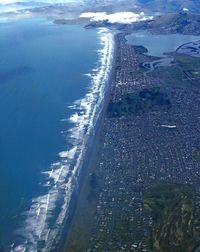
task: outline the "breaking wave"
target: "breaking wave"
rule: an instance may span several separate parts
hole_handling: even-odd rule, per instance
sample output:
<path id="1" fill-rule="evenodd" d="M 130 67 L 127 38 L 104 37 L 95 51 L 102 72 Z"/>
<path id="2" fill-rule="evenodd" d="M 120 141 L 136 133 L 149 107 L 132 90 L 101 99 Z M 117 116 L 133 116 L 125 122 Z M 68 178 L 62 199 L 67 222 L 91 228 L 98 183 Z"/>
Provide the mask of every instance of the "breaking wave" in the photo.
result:
<path id="1" fill-rule="evenodd" d="M 45 171 L 42 175 L 45 181 L 44 186 L 47 192 L 48 193 L 32 199 L 31 205 L 28 211 L 24 213 L 25 219 L 21 229 L 17 231 L 18 234 L 21 238 L 21 242 L 17 244 L 12 244 L 11 251 L 15 252 L 28 251 L 48 251 L 52 248 L 55 237 L 59 240 L 63 226 L 68 214 L 71 197 L 74 190 L 78 187 L 77 179 L 80 173 L 82 163 L 87 150 L 87 145 L 89 138 L 92 134 L 99 115 L 101 111 L 105 90 L 112 64 L 113 50 L 113 35 L 106 29 L 100 29 L 98 33 L 100 38 L 101 48 L 98 52 L 99 58 L 99 65 L 97 69 L 93 69 L 87 76 L 91 79 L 90 86 L 84 98 L 75 102 L 72 106 L 68 107 L 75 113 L 68 119 L 72 125 L 66 134 L 67 140 L 72 147 L 69 149 L 59 153 L 60 161 L 52 164 L 49 170 Z M 66 118 L 61 120 L 65 122 Z"/>

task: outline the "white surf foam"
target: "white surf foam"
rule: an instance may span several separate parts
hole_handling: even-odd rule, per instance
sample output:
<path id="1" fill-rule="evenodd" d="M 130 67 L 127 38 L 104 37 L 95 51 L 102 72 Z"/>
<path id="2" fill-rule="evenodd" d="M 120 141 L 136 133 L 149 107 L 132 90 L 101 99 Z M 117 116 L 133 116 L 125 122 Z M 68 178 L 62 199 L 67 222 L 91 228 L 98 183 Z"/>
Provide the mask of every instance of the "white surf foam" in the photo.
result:
<path id="1" fill-rule="evenodd" d="M 102 49 L 98 51 L 100 63 L 98 67 L 94 69 L 90 75 L 91 83 L 87 93 L 84 98 L 74 103 L 69 109 L 77 111 L 68 119 L 75 125 L 68 131 L 67 139 L 68 138 L 73 147 L 70 149 L 59 153 L 60 158 L 60 162 L 52 164 L 49 170 L 43 172 L 44 177 L 47 181 L 49 188 L 47 193 L 33 199 L 30 209 L 25 214 L 25 221 L 22 228 L 18 232 L 24 239 L 25 243 L 14 246 L 13 247 L 12 251 L 50 251 L 55 237 L 57 237 L 62 229 L 64 221 L 68 214 L 69 205 L 74 188 L 77 188 L 77 178 L 80 172 L 81 165 L 87 150 L 87 143 L 96 123 L 101 110 L 106 86 L 110 71 L 112 62 L 113 50 L 113 35 L 106 29 L 99 29 L 99 36 Z M 54 211 L 57 210 L 56 221 L 53 221 L 55 217 Z M 41 241 L 44 245 L 43 248 L 39 248 Z"/>
<path id="2" fill-rule="evenodd" d="M 60 152 L 59 155 L 62 159 L 63 158 L 73 159 L 77 150 L 77 147 L 76 146 L 71 149 L 72 150 Z"/>
<path id="3" fill-rule="evenodd" d="M 73 123 L 78 123 L 79 119 L 79 117 L 78 113 L 76 113 L 72 115 L 69 120 Z"/>

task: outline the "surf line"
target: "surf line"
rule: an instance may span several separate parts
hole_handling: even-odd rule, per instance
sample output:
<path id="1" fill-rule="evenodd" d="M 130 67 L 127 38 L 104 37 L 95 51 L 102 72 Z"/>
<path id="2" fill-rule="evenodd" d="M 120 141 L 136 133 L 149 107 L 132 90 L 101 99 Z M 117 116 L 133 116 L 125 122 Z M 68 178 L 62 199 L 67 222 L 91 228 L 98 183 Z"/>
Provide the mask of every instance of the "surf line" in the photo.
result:
<path id="1" fill-rule="evenodd" d="M 102 103 L 104 99 L 105 91 L 112 65 L 114 46 L 114 36 L 108 29 L 100 28 L 98 32 L 101 49 L 98 50 L 98 54 L 99 62 L 97 68 L 93 69 L 87 76 L 91 79 L 89 88 L 84 98 L 75 102 L 69 109 L 76 111 L 68 120 L 72 123 L 73 127 L 66 132 L 66 137 L 72 146 L 69 150 L 63 151 L 59 153 L 60 161 L 52 164 L 49 170 L 43 172 L 46 182 L 44 185 L 47 189 L 47 193 L 38 197 L 32 199 L 31 205 L 28 211 L 24 213 L 26 217 L 22 227 L 18 230 L 18 234 L 23 238 L 23 242 L 20 244 L 12 245 L 12 251 L 39 251 L 45 251 L 51 248 L 54 240 L 61 232 L 64 222 L 68 215 L 68 211 L 72 194 L 77 185 L 77 179 L 80 173 L 81 166 L 87 149 L 87 144 L 100 114 Z M 57 213 L 55 214 L 55 209 Z"/>

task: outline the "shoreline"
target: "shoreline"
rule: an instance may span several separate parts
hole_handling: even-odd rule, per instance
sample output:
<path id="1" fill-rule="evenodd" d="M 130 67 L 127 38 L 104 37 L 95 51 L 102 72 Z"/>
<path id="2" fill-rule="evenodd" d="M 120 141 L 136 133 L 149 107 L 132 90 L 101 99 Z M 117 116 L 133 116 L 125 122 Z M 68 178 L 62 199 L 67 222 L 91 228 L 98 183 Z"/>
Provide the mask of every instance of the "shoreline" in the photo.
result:
<path id="1" fill-rule="evenodd" d="M 68 216 L 63 214 L 67 203 L 69 193 L 67 191 L 66 185 L 71 175 L 73 176 L 73 170 L 71 169 L 71 163 L 74 162 L 72 155 L 74 151 L 71 144 L 72 141 L 77 142 L 73 133 L 78 133 L 73 129 L 77 126 L 71 122 L 71 115 L 73 115 L 75 110 L 79 112 L 80 110 L 80 119 L 84 117 L 86 125 L 88 120 L 86 120 L 94 110 L 93 105 L 91 105 L 91 109 L 87 107 L 87 103 L 93 98 L 95 105 L 95 95 L 92 94 L 99 88 L 95 88 L 92 84 L 90 79 L 84 76 L 85 73 L 90 72 L 95 75 L 95 69 L 96 65 L 101 66 L 99 59 L 102 55 L 97 50 L 105 47 L 96 43 L 100 43 L 99 35 L 94 31 L 86 33 L 82 27 L 74 28 L 74 34 L 70 27 L 53 27 L 53 33 L 51 33 L 52 27 L 46 26 L 43 20 L 34 24 L 31 19 L 30 24 L 23 23 L 21 26 L 21 22 L 11 26 L 10 29 L 19 25 L 19 29 L 32 31 L 35 39 L 35 30 L 32 25 L 40 31 L 45 31 L 53 35 L 50 43 L 49 41 L 49 37 L 44 36 L 44 42 L 42 38 L 43 44 L 49 43 L 49 47 L 53 49 L 57 42 L 57 39 L 64 36 L 66 39 L 75 39 L 78 31 L 80 35 L 84 33 L 82 40 L 88 42 L 88 46 L 84 49 L 86 53 L 88 52 L 88 63 L 82 68 L 80 75 L 80 82 L 74 91 L 77 93 L 68 100 L 68 96 L 64 97 L 60 100 L 62 89 L 65 94 L 69 93 L 70 85 L 66 84 L 63 78 L 56 78 L 55 82 L 59 81 L 59 89 L 55 83 L 56 90 L 54 89 L 54 85 L 50 85 L 52 89 L 48 89 L 47 93 L 45 84 L 40 91 L 33 84 L 34 90 L 33 94 L 38 95 L 43 92 L 48 94 L 48 99 L 43 101 L 44 111 L 37 111 L 43 115 L 38 121 L 46 129 L 49 125 L 49 120 L 55 121 L 55 124 L 51 130 L 53 141 L 47 142 L 50 149 L 53 146 L 50 153 L 48 150 L 45 162 L 41 161 L 45 167 L 41 166 L 40 159 L 37 159 L 38 165 L 37 177 L 29 180 L 38 186 L 31 191 L 27 191 L 27 199 L 19 200 L 22 207 L 19 212 L 19 217 L 15 217 L 13 222 L 9 224 L 9 229 L 13 232 L 5 235 L 6 239 L 3 240 L 2 245 L 6 250 L 12 248 L 13 250 L 24 249 L 31 250 L 37 249 L 41 250 L 45 248 L 50 249 L 51 245 L 55 245 L 56 243 L 52 237 L 56 237 L 60 240 L 60 227 L 63 228 L 62 218 Z M 55 51 L 55 60 L 47 66 L 58 71 L 66 77 L 66 69 L 61 70 L 58 64 L 54 65 L 56 60 L 61 64 L 66 64 L 66 58 L 64 54 L 72 51 L 70 47 L 62 46 Z M 82 53 L 82 48 L 76 47 L 77 57 L 72 57 L 77 67 L 79 67 L 79 63 L 80 53 Z M 46 116 L 46 105 L 53 109 L 52 110 L 51 116 Z M 76 75 L 74 79 L 70 77 L 74 72 L 70 70 L 71 74 L 69 76 L 72 83 L 76 84 Z M 50 144 L 54 143 L 55 135 L 57 140 L 59 139 L 55 146 Z M 42 65 L 38 64 L 36 70 L 42 68 L 43 64 Z M 45 49 L 44 51 L 44 57 L 49 56 Z M 92 42 L 90 47 L 89 41 L 95 38 L 94 43 Z M 33 43 L 33 48 L 37 48 L 37 43 Z M 17 98 L 18 92 L 17 92 L 12 95 Z M 69 37 L 68 33 L 69 31 L 73 33 Z M 59 104 L 58 108 L 54 106 L 58 102 Z M 69 136 L 69 141 L 63 138 Z M 55 38 L 54 34 L 55 29 L 57 32 Z M 36 77 L 39 82 L 39 73 Z M 17 75 L 15 80 L 12 81 L 18 81 Z M 44 146 L 44 150 L 49 149 L 48 148 Z M 34 175 L 36 170 L 32 169 Z M 25 42 L 23 42 L 21 47 L 23 47 Z M 91 57 L 89 54 L 93 50 Z M 26 161 L 31 161 L 32 157 Z M 57 237 L 57 230 L 59 230 L 59 233 Z M 67 69 L 70 69 L 71 63 Z M 54 79 L 52 79 L 52 83 L 54 84 Z M 33 126 L 33 131 L 35 134 L 35 130 Z M 21 69 L 25 69 L 23 65 Z M 29 92 L 27 88 L 27 96 Z M 42 118 L 46 118 L 44 122 Z M 41 143 L 45 143 L 42 139 Z M 24 187 L 24 192 L 27 190 Z M 28 163 L 27 168 L 30 167 Z M 65 32 L 63 34 L 63 28 Z M 63 58 L 59 56 L 61 54 Z M 84 85 L 80 83 L 86 83 Z M 54 115 L 56 112 L 56 118 Z M 49 99 L 51 100 L 49 104 Z"/>
<path id="2" fill-rule="evenodd" d="M 99 94 L 97 100 L 97 105 L 92 112 L 92 120 L 88 125 L 91 127 L 89 135 L 86 136 L 85 146 L 85 150 L 83 151 L 76 178 L 77 179 L 74 183 L 73 189 L 68 208 L 62 227 L 57 237 L 50 248 L 56 251 L 62 251 L 65 246 L 66 241 L 66 237 L 70 231 L 75 211 L 76 213 L 77 204 L 79 196 L 82 186 L 84 178 L 87 172 L 87 167 L 89 162 L 90 156 L 90 151 L 92 151 L 93 145 L 95 141 L 96 137 L 96 133 L 98 130 L 100 124 L 99 124 L 104 106 L 104 98 L 108 88 L 107 87 L 110 77 L 112 68 L 114 45 L 114 37 L 111 32 L 108 31 L 108 29 L 99 29 L 98 33 L 100 34 L 100 44 L 104 47 L 98 50 L 99 54 L 99 58 L 98 62 L 99 64 L 98 68 L 97 75 L 95 74 L 91 79 L 91 91 L 94 84 L 96 86 L 96 82 L 100 83 Z M 106 64 L 104 64 L 104 60 L 106 59 Z M 91 73 L 87 75 L 92 76 Z"/>
<path id="3" fill-rule="evenodd" d="M 97 90 L 98 94 L 94 109 L 90 111 L 91 115 L 91 120 L 88 124 L 88 130 L 90 130 L 86 132 L 84 143 L 85 148 L 82 151 L 80 159 L 79 168 L 77 168 L 76 180 L 73 181 L 73 187 L 67 212 L 66 213 L 65 219 L 59 232 L 57 236 L 50 249 L 62 251 L 66 240 L 66 236 L 69 232 L 74 214 L 77 205 L 77 201 L 80 192 L 83 178 L 87 171 L 87 165 L 89 162 L 89 154 L 92 149 L 96 134 L 96 128 L 98 128 L 104 103 L 104 98 L 107 88 L 107 84 L 109 81 L 112 67 L 114 46 L 112 33 L 111 33 L 106 29 L 99 29 L 100 39 L 100 44 L 104 47 L 98 50 L 99 54 L 99 64 L 97 73 L 91 79 L 91 90 L 93 90 L 93 84 L 96 91 L 96 84 L 99 89 Z M 93 100 L 96 97 L 94 92 Z"/>
<path id="4" fill-rule="evenodd" d="M 64 246 L 62 246 L 62 251 L 70 252 L 71 251 L 75 251 L 70 248 L 70 245 L 72 238 L 74 230 L 80 217 L 81 210 L 85 204 L 84 198 L 88 192 L 88 183 L 91 175 L 94 171 L 94 165 L 98 159 L 98 154 L 99 146 L 101 143 L 101 137 L 103 133 L 103 124 L 105 119 L 107 107 L 110 100 L 112 90 L 113 74 L 116 63 L 116 50 L 117 46 L 116 37 L 116 33 L 113 36 L 113 54 L 111 67 L 109 75 L 105 89 L 101 112 L 95 126 L 94 133 L 91 137 L 93 138 L 89 140 L 89 145 L 81 172 L 79 180 L 79 189 L 76 193 L 76 199 L 73 200 L 75 205 L 74 206 L 74 212 L 71 217 L 71 221 L 68 222 L 69 226 L 67 231 L 67 235 L 65 237 Z"/>
<path id="5" fill-rule="evenodd" d="M 58 251 L 57 248 L 60 249 L 65 242 L 64 236 L 67 224 L 71 222 L 71 218 L 73 210 L 76 205 L 76 200 L 79 190 L 79 181 L 81 181 L 82 176 L 85 172 L 85 159 L 88 155 L 88 146 L 92 144 L 90 139 L 94 138 L 94 131 L 95 125 L 100 125 L 96 122 L 101 113 L 103 102 L 104 92 L 107 88 L 107 84 L 110 73 L 110 69 L 112 68 L 113 48 L 113 37 L 107 30 L 99 29 L 93 33 L 96 33 L 97 43 L 95 53 L 97 56 L 95 66 L 93 63 L 92 67 L 83 73 L 85 75 L 89 70 L 91 78 L 88 78 L 88 86 L 85 90 L 84 96 L 79 100 L 75 100 L 72 106 L 72 115 L 65 120 L 72 122 L 71 125 L 70 132 L 73 142 L 73 133 L 79 132 L 78 136 L 81 142 L 80 148 L 78 150 L 78 159 L 73 160 L 71 150 L 75 149 L 70 146 L 68 151 L 58 152 L 61 161 L 54 164 L 47 171 L 45 170 L 42 174 L 45 179 L 45 183 L 48 178 L 57 186 L 51 187 L 55 190 L 59 190 L 61 188 L 59 196 L 63 197 L 58 199 L 57 194 L 52 194 L 55 204 L 52 204 L 50 191 L 47 195 L 47 199 L 43 204 L 47 203 L 47 204 L 51 203 L 51 209 L 45 208 L 41 204 L 36 205 L 39 207 L 36 218 L 41 212 L 40 207 L 50 212 L 52 219 L 48 222 L 46 226 L 42 227 L 44 231 L 44 235 L 38 238 L 37 243 L 29 244 L 23 241 L 12 245 L 13 248 L 19 249 L 34 246 L 34 248 L 44 250 L 44 249 Z M 80 119 L 77 124 L 76 120 L 73 125 L 72 116 L 77 114 L 73 110 L 80 111 Z M 68 171 L 66 164 L 66 160 L 68 156 L 73 163 L 70 162 L 71 167 L 76 168 Z M 33 231 L 34 232 L 38 230 L 38 226 L 36 221 L 34 221 L 36 225 Z M 68 174 L 64 178 L 68 181 L 63 183 L 63 176 L 67 173 Z M 58 208 L 58 212 L 54 214 L 54 206 Z M 63 206 L 58 205 L 61 201 Z M 53 228 L 46 229 L 51 225 Z M 33 242 L 37 239 L 35 235 Z M 81 125 L 86 126 L 82 129 Z M 76 141 L 77 134 L 74 138 Z M 77 165 L 72 165 L 76 162 Z M 54 173 L 58 171 L 60 173 Z M 40 199 L 38 196 L 38 202 Z M 74 151 L 73 152 L 73 158 L 74 156 Z"/>

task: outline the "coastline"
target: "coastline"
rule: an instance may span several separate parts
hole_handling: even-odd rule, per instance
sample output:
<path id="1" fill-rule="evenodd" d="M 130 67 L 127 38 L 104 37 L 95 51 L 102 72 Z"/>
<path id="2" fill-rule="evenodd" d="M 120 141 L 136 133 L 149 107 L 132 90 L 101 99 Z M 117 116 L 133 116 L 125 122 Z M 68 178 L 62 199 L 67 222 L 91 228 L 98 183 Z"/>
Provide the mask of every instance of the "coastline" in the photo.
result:
<path id="1" fill-rule="evenodd" d="M 77 251 L 84 251 L 84 248 L 78 249 L 77 247 L 73 248 L 74 239 L 74 235 L 76 236 L 77 229 L 81 228 L 81 234 L 79 233 L 77 238 L 80 240 L 86 240 L 87 234 L 88 236 L 90 232 L 92 227 L 92 223 L 89 223 L 89 219 L 91 218 L 91 214 L 95 213 L 87 210 L 91 209 L 95 204 L 95 198 L 94 201 L 90 202 L 91 206 L 87 205 L 89 195 L 91 194 L 89 186 L 90 182 L 90 177 L 94 174 L 95 168 L 95 164 L 98 163 L 98 156 L 99 146 L 102 144 L 103 126 L 106 114 L 107 107 L 110 100 L 112 89 L 113 73 L 116 63 L 116 54 L 117 46 L 116 35 L 114 35 L 113 44 L 113 52 L 112 63 L 109 75 L 107 82 L 107 86 L 105 89 L 103 102 L 101 111 L 97 122 L 94 129 L 94 133 L 90 141 L 83 167 L 82 167 L 80 176 L 79 181 L 79 189 L 76 193 L 76 199 L 74 199 L 74 212 L 71 217 L 68 223 L 69 226 L 66 233 L 63 249 L 61 250 L 68 252 Z"/>
<path id="2" fill-rule="evenodd" d="M 113 36 L 107 29 L 99 29 L 91 31 L 95 38 L 94 48 L 92 54 L 95 55 L 95 61 L 92 60 L 92 65 L 81 72 L 81 76 L 87 76 L 87 85 L 84 89 L 83 95 L 74 100 L 68 106 L 70 113 L 59 118 L 58 122 L 62 121 L 69 126 L 69 131 L 61 132 L 62 136 L 69 136 L 69 146 L 65 143 L 64 148 L 57 150 L 59 162 L 54 163 L 46 170 L 42 171 L 41 175 L 45 182 L 45 186 L 49 186 L 47 193 L 40 195 L 32 201 L 31 208 L 27 213 L 23 221 L 23 228 L 26 232 L 20 229 L 19 232 L 23 232 L 23 236 L 9 246 L 15 251 L 24 249 L 37 250 L 50 250 L 57 251 L 63 243 L 63 235 L 65 231 L 65 223 L 70 222 L 71 213 L 73 212 L 73 204 L 74 206 L 79 189 L 79 182 L 85 170 L 83 164 L 87 155 L 87 150 L 90 145 L 90 139 L 94 138 L 93 133 L 101 109 L 103 104 L 104 91 L 107 87 L 107 82 L 112 64 Z M 81 28 L 83 32 L 87 35 L 83 28 Z"/>
<path id="3" fill-rule="evenodd" d="M 8 185 L 7 192 L 13 197 L 6 198 L 8 206 L 12 205 L 11 209 L 1 208 L 3 217 L 1 244 L 2 248 L 15 251 L 28 250 L 48 250 L 55 241 L 52 237 L 57 237 L 57 231 L 63 228 L 63 218 L 68 215 L 63 213 L 68 207 L 67 202 L 70 191 L 66 187 L 69 180 L 74 174 L 73 166 L 75 147 L 70 143 L 78 144 L 77 138 L 84 140 L 81 136 L 81 127 L 75 129 L 78 122 L 72 122 L 72 116 L 78 111 L 80 121 L 84 119 L 84 126 L 89 127 L 87 118 L 92 117 L 96 98 L 95 93 L 99 85 L 94 85 L 85 73 L 97 74 L 96 68 L 102 66 L 99 62 L 100 54 L 99 50 L 104 48 L 100 43 L 100 35 L 94 30 L 86 31 L 80 26 L 65 26 L 49 25 L 42 19 L 29 19 L 3 25 L 1 33 L 4 38 L 1 42 L 4 53 L 2 57 L 8 58 L 8 67 L 4 74 L 9 77 L 2 86 L 2 107 L 9 101 L 9 110 L 1 110 L 2 117 L 9 124 L 2 124 L 1 132 L 5 132 L 5 150 L 3 162 L 8 166 L 6 170 L 2 170 L 2 179 Z M 12 39 L 12 32 L 15 28 L 20 32 L 29 32 L 33 35 L 31 40 L 27 37 L 19 41 L 19 47 L 16 51 L 12 46 L 8 52 L 9 44 Z M 6 147 L 7 141 L 12 134 L 17 137 L 12 146 L 16 159 L 9 160 L 6 156 L 11 154 Z M 13 128 L 11 123 L 14 117 L 6 115 L 8 114 L 20 118 L 18 126 Z M 73 45 L 72 41 L 76 41 L 77 36 L 81 36 L 84 49 L 77 42 Z M 25 54 L 23 62 L 15 60 L 18 53 Z M 69 42 L 67 46 L 59 42 L 62 38 Z M 6 97 L 6 93 L 13 88 L 12 96 Z M 49 51 L 55 51 L 54 58 L 49 57 Z M 13 182 L 9 183 L 7 174 L 13 177 Z M 66 55 L 74 57 L 70 60 L 66 60 Z M 13 191 L 13 186 L 16 182 L 17 190 Z M 94 102 L 88 107 L 92 97 Z M 16 110 L 15 103 L 20 109 Z M 49 72 L 45 73 L 46 66 Z M 20 167 L 20 173 L 16 172 Z M 83 60 L 87 64 L 82 64 Z M 34 50 L 29 51 L 30 47 Z M 2 200 L 4 195 L 2 191 Z M 35 57 L 38 52 L 39 56 Z M 24 154 L 27 158 L 23 158 Z"/>
<path id="4" fill-rule="evenodd" d="M 103 61 L 102 58 L 106 59 L 106 53 L 103 53 L 103 49 L 98 50 L 100 61 L 98 68 L 91 71 L 95 72 L 83 74 L 91 77 L 91 86 L 87 89 L 90 89 L 91 93 L 86 93 L 86 95 L 77 106 L 84 106 L 82 102 L 87 100 L 89 94 L 92 97 L 91 110 L 89 108 L 87 116 L 91 115 L 90 120 L 87 125 L 89 129 L 85 135 L 83 133 L 81 140 L 83 140 L 83 151 L 81 152 L 82 156 L 78 160 L 78 165 L 76 171 L 71 170 L 69 174 L 74 175 L 71 185 L 72 194 L 69 195 L 66 189 L 66 182 L 63 183 L 63 179 L 66 169 L 66 159 L 68 158 L 71 160 L 72 153 L 78 149 L 71 148 L 68 150 L 59 152 L 59 156 L 62 162 L 57 165 L 53 163 L 52 169 L 42 172 L 42 176 L 44 175 L 45 179 L 45 183 L 48 179 L 51 185 L 55 184 L 54 189 L 59 187 L 62 183 L 63 187 L 62 188 L 64 192 L 61 196 L 64 196 L 64 203 L 68 202 L 67 201 L 67 197 L 69 196 L 69 205 L 64 204 L 61 206 L 61 210 L 67 210 L 62 215 L 63 219 L 56 219 L 58 220 L 52 228 L 59 229 L 58 234 L 55 235 L 56 240 L 52 239 L 53 233 L 51 235 L 48 239 L 49 233 L 47 229 L 47 236 L 41 236 L 41 238 L 36 245 L 43 247 L 49 238 L 51 245 L 47 247 L 47 250 L 59 251 L 63 251 L 63 249 L 68 252 L 73 251 L 79 251 L 83 252 L 85 246 L 81 246 L 93 241 L 90 235 L 92 229 L 92 234 L 95 232 L 92 226 L 96 217 L 98 210 L 96 211 L 97 196 L 99 196 L 100 189 L 102 189 L 102 186 L 107 186 L 107 179 L 106 181 L 103 173 L 107 174 L 106 173 L 106 169 L 103 168 L 101 173 L 102 177 L 98 176 L 97 170 L 102 167 L 98 165 L 102 160 L 100 157 L 103 157 L 102 152 L 99 150 L 105 142 L 103 140 L 107 133 L 106 128 L 106 124 L 108 120 L 107 111 L 107 107 L 110 100 L 114 97 L 115 89 L 114 74 L 117 70 L 118 65 L 118 57 L 115 53 L 121 50 L 119 48 L 121 45 L 118 39 L 118 35 L 114 37 L 113 41 L 114 47 L 111 60 Z M 58 207 L 56 201 L 50 201 L 50 196 L 53 196 L 54 191 L 47 194 L 45 198 L 37 198 L 37 202 L 35 201 L 33 202 L 38 203 L 39 201 L 38 208 L 34 208 L 34 212 L 39 216 L 45 209 L 47 217 L 49 212 L 50 214 L 53 208 L 53 204 Z M 75 108 L 72 115 L 62 121 L 71 121 L 75 127 L 70 131 L 72 134 L 77 132 L 75 129 L 82 128 L 81 123 L 77 124 L 78 119 L 83 118 L 82 125 L 86 122 L 86 118 L 82 115 L 83 111 L 74 112 Z M 158 126 L 158 130 L 154 136 L 158 136 L 159 129 L 165 130 L 170 127 L 162 127 L 172 125 L 168 117 L 161 115 L 159 123 L 153 119 L 157 116 L 155 112 L 155 117 L 149 117 L 152 119 L 149 121 L 154 123 L 153 127 Z M 155 80 L 155 76 L 151 76 L 152 80 L 148 79 L 148 76 L 144 75 L 147 79 L 147 83 L 139 82 L 137 79 L 136 85 L 141 83 L 144 87 L 135 87 L 140 89 L 150 85 L 155 85 L 155 82 L 150 82 Z M 168 173 L 166 171 L 165 177 L 168 174 L 172 177 L 172 181 L 176 180 L 177 174 L 179 174 L 175 169 L 177 167 L 173 164 L 175 167 L 172 171 L 168 171 L 172 173 Z M 140 161 L 139 157 L 140 153 L 144 153 L 138 148 L 140 147 L 137 143 L 132 145 L 136 150 L 138 160 Z M 178 87 L 181 91 L 185 100 L 190 102 L 192 97 L 195 97 L 191 91 L 191 97 L 188 98 L 182 89 Z M 166 91 L 170 95 L 171 90 L 175 92 L 175 97 L 177 97 L 176 90 L 171 88 L 168 84 L 164 87 Z M 146 174 L 148 178 L 150 173 L 154 175 L 154 171 L 149 161 L 148 165 L 149 169 Z M 145 131 L 143 125 L 139 125 L 138 129 L 152 138 L 152 135 Z M 146 144 L 146 149 L 144 149 L 147 154 L 149 149 L 149 145 L 145 143 L 145 138 L 141 137 L 142 141 L 142 146 Z M 137 129 L 135 125 L 131 124 L 132 122 L 129 121 L 129 125 L 127 125 L 127 129 L 130 130 Z M 154 144 L 158 144 L 158 145 L 159 153 L 163 154 L 163 147 L 159 145 L 160 144 L 159 139 L 157 143 L 155 140 Z M 149 181 L 146 180 L 144 183 L 139 181 L 138 185 L 144 187 L 148 186 Z M 101 69 L 102 62 L 110 62 L 110 67 L 102 67 Z M 173 125 L 178 125 L 176 126 L 172 126 L 178 129 L 183 126 L 175 121 Z M 129 51 L 127 55 L 130 57 L 125 58 L 124 63 L 126 68 L 126 59 L 133 59 Z M 186 154 L 191 154 L 189 157 L 193 156 L 193 151 L 186 150 Z M 114 167 L 118 168 L 115 163 L 110 163 L 105 160 L 105 163 L 110 164 Z M 163 172 L 158 170 L 159 174 L 155 174 L 160 178 Z M 110 156 L 114 155 L 114 147 L 110 152 Z M 122 129 L 121 133 L 126 130 L 122 124 L 121 129 Z M 144 116 L 144 122 L 148 122 L 148 118 Z M 118 150 L 122 150 L 120 144 L 117 146 Z M 186 122 L 189 127 L 193 130 L 190 123 Z M 195 110 L 197 106 L 192 111 L 196 112 L 195 116 L 199 114 Z M 179 115 L 181 110 L 174 110 Z M 184 171 L 187 176 L 186 168 L 185 170 L 183 165 L 183 175 Z M 131 87 L 131 92 L 135 91 L 134 87 Z M 170 137 L 170 131 L 165 134 Z M 102 77 L 99 77 L 98 72 L 100 71 Z M 182 160 L 181 157 L 178 152 L 177 156 Z M 154 73 L 160 74 L 156 69 Z M 96 108 L 92 106 L 93 104 L 97 104 Z M 165 162 L 161 158 L 161 161 L 167 166 Z M 145 179 L 143 172 L 141 178 Z M 166 160 L 171 160 L 168 155 Z M 165 135 L 161 132 L 161 138 Z M 173 149 L 174 145 L 168 146 Z M 114 192 L 117 188 L 112 187 Z M 105 37 L 101 40 L 103 44 Z M 99 85 L 95 86 L 95 83 L 100 83 Z M 166 84 L 162 78 L 161 79 L 165 85 Z M 119 138 L 116 138 L 116 142 L 118 142 Z M 64 179 L 68 179 L 68 174 Z M 139 188 L 140 192 L 142 192 L 142 188 Z M 27 244 L 30 245 L 26 240 L 25 245 Z M 149 129 L 151 129 L 151 124 L 150 127 L 147 123 Z M 175 156 L 174 161 L 178 160 Z M 163 68 L 163 72 L 167 69 Z M 122 177 L 117 175 L 119 179 Z M 187 183 L 187 180 L 183 180 L 183 181 Z M 122 138 L 126 140 L 129 138 Z M 137 57 L 143 57 L 142 55 Z M 125 77 L 127 78 L 127 72 Z M 101 83 L 103 87 L 101 89 Z M 184 117 L 188 119 L 190 117 Z M 185 151 L 184 147 L 182 151 Z M 165 153 L 169 153 L 167 150 Z M 190 136 L 189 133 L 185 132 Z M 128 151 L 127 143 L 126 146 Z M 151 63 L 149 59 L 149 64 Z M 138 120 L 139 124 L 141 122 Z M 106 79 L 106 82 L 103 81 Z M 176 105 L 173 99 L 174 104 Z M 105 70 L 109 69 L 109 71 Z M 121 71 L 119 68 L 119 72 Z M 188 93 L 190 94 L 190 90 Z M 89 102 L 89 98 L 87 101 Z M 194 108 L 190 106 L 192 109 Z M 173 118 L 174 114 L 171 118 Z M 183 129 L 185 130 L 185 126 Z M 130 156 L 134 158 L 134 156 Z M 132 183 L 134 180 L 130 182 Z M 99 204 L 99 197 L 98 202 Z M 60 225 L 61 227 L 59 230 Z M 187 165 L 187 159 L 186 162 Z"/>
<path id="5" fill-rule="evenodd" d="M 56 238 L 52 243 L 49 249 L 57 251 L 62 251 L 65 246 L 66 241 L 66 237 L 70 231 L 71 225 L 77 206 L 77 199 L 79 199 L 79 193 L 80 193 L 85 175 L 87 172 L 87 167 L 89 162 L 90 156 L 90 152 L 92 152 L 93 144 L 96 138 L 96 133 L 99 127 L 99 122 L 101 119 L 102 112 L 104 108 L 104 98 L 107 91 L 107 84 L 109 81 L 112 67 L 114 46 L 113 39 L 113 34 L 107 29 L 100 28 L 98 32 L 100 37 L 100 45 L 102 45 L 102 49 L 99 49 L 98 52 L 99 56 L 98 67 L 94 69 L 92 69 L 92 73 L 84 74 L 91 78 L 91 85 L 89 89 L 91 93 L 88 93 L 92 95 L 92 102 L 89 107 L 92 108 L 89 112 L 91 116 L 90 120 L 88 123 L 88 129 L 85 133 L 84 140 L 84 149 L 82 149 L 81 155 L 78 161 L 79 163 L 76 172 L 76 178 L 73 182 L 72 193 L 70 196 L 70 199 L 63 224 Z M 83 100 L 87 98 L 87 94 L 83 99 Z M 78 127 L 83 127 L 80 123 Z M 84 120 L 80 122 L 84 124 Z M 93 108 L 91 106 L 95 104 Z"/>

